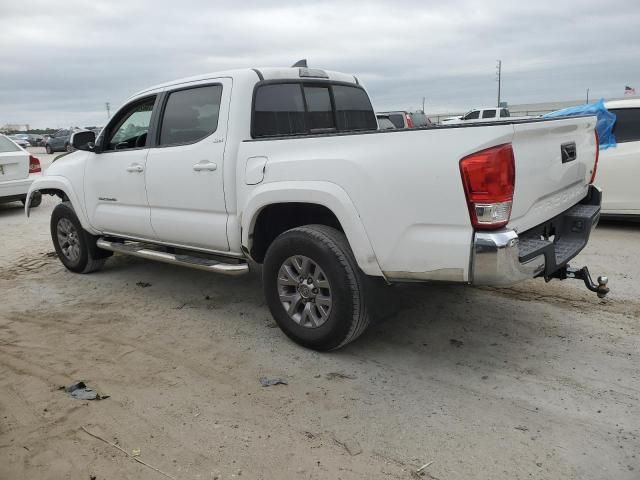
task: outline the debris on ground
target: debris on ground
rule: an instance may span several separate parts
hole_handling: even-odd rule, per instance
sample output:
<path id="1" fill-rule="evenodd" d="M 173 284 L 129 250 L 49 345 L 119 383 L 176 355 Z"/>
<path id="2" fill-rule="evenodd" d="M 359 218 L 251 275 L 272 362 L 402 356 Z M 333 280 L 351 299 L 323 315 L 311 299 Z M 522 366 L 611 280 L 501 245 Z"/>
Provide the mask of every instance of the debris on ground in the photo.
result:
<path id="1" fill-rule="evenodd" d="M 80 381 L 75 383 L 68 386 L 63 386 L 59 387 L 59 390 L 63 390 L 67 393 L 74 398 L 82 400 L 100 400 L 109 398 L 109 395 L 101 395 L 96 391 L 86 385 L 83 381 Z"/>
<path id="2" fill-rule="evenodd" d="M 427 468 L 432 464 L 435 462 L 433 461 L 429 461 L 431 462 L 426 463 L 416 470 L 416 473 L 420 473 L 421 472 Z"/>
<path id="3" fill-rule="evenodd" d="M 280 378 L 274 378 L 270 379 L 266 377 L 261 377 L 260 376 L 259 381 L 263 387 L 267 387 L 281 384 L 282 385 L 288 385 L 288 383 L 284 380 Z"/>
<path id="4" fill-rule="evenodd" d="M 141 449 L 133 449 L 131 454 L 133 457 L 137 457 L 141 455 Z"/>
<path id="5" fill-rule="evenodd" d="M 136 286 L 143 288 L 146 288 L 152 286 L 152 284 L 148 282 L 143 282 L 141 281 L 136 283 Z"/>
<path id="6" fill-rule="evenodd" d="M 519 426 L 513 427 L 517 430 L 521 430 L 519 431 L 525 432 L 529 430 L 528 427 L 521 425 L 517 425 Z"/>
<path id="7" fill-rule="evenodd" d="M 340 372 L 330 372 L 324 375 L 327 380 L 342 379 L 354 379 L 358 378 L 354 375 L 345 374 Z"/>
<path id="8" fill-rule="evenodd" d="M 362 449 L 359 443 L 356 439 L 352 438 L 340 438 L 337 434 L 333 433 L 332 435 L 334 442 L 346 450 L 351 456 L 355 456 L 361 454 L 363 450 Z"/>
<path id="9" fill-rule="evenodd" d="M 464 342 L 460 340 L 454 339 L 450 339 L 450 341 L 449 341 L 451 345 L 456 347 L 459 348 L 464 344 Z"/>

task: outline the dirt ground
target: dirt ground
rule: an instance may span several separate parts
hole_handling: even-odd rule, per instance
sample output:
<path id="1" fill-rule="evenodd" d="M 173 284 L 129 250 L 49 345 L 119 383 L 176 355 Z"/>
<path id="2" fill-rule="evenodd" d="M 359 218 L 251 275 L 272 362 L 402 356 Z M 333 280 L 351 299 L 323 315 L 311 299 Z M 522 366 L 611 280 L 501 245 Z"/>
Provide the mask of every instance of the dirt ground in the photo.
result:
<path id="1" fill-rule="evenodd" d="M 244 277 L 231 278 L 120 256 L 110 259 L 103 271 L 84 276 L 68 273 L 54 256 L 47 225 L 55 200 L 48 197 L 27 221 L 19 204 L 0 205 L 0 479 L 161 479 L 166 477 L 82 430 L 81 426 L 130 453 L 139 449 L 138 459 L 177 479 L 510 479 L 640 479 L 640 275 L 640 225 L 604 224 L 597 229 L 591 243 L 576 261 L 610 277 L 611 299 L 603 303 L 578 283 L 531 281 L 515 288 L 498 290 L 442 285 L 393 287 L 382 291 L 382 317 L 359 341 L 340 351 L 323 355 L 296 346 L 276 328 L 263 301 L 259 271 Z M 99 401 L 78 401 L 57 388 L 81 379 L 110 398 Z M 261 387 L 259 377 L 282 378 L 289 384 Z M 419 475 L 415 470 L 432 461 Z"/>

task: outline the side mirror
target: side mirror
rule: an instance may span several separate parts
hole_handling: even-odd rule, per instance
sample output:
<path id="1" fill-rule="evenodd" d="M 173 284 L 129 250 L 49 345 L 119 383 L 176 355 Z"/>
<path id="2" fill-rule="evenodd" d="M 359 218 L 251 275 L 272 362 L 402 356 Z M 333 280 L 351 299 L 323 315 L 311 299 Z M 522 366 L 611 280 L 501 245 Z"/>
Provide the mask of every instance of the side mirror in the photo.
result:
<path id="1" fill-rule="evenodd" d="M 95 141 L 96 139 L 95 132 L 91 131 L 81 131 L 79 132 L 72 133 L 70 141 L 74 149 L 78 150 L 89 151 L 95 151 Z"/>

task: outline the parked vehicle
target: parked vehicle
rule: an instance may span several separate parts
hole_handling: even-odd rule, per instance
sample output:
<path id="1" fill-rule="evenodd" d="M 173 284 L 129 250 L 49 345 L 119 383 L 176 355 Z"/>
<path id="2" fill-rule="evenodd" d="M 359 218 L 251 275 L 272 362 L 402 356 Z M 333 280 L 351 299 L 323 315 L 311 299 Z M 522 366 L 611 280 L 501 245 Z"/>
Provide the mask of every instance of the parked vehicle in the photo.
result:
<path id="1" fill-rule="evenodd" d="M 58 195 L 63 201 L 51 213 L 52 240 L 61 262 L 72 272 L 87 273 L 100 269 L 109 255 L 116 252 L 229 275 L 246 273 L 251 259 L 262 265 L 265 301 L 279 326 L 293 341 L 317 350 L 332 350 L 353 341 L 369 323 L 367 277 L 378 277 L 390 282 L 438 281 L 507 286 L 532 277 L 557 278 L 580 277 L 602 297 L 608 291 L 604 277 L 596 286 L 585 270 L 570 269 L 568 262 L 583 249 L 600 215 L 600 191 L 592 185 L 598 149 L 594 117 L 508 122 L 455 128 L 379 130 L 367 92 L 353 75 L 306 68 L 272 68 L 229 71 L 193 77 L 152 87 L 132 96 L 96 137 L 92 131 L 74 133 L 71 144 L 78 150 L 55 161 L 29 191 Z"/>
<path id="2" fill-rule="evenodd" d="M 34 134 L 15 134 L 14 137 L 20 139 L 25 140 L 29 142 L 30 146 L 42 146 L 44 141 L 44 139 L 42 135 Z"/>
<path id="3" fill-rule="evenodd" d="M 439 123 L 444 124 L 452 124 L 468 122 L 483 122 L 498 121 L 510 118 L 510 111 L 506 108 L 501 108 L 489 107 L 491 108 L 475 109 L 471 110 L 462 116 L 445 118 Z"/>
<path id="4" fill-rule="evenodd" d="M 13 142 L 17 144 L 22 148 L 26 148 L 31 146 L 31 143 L 27 140 L 16 135 L 10 135 L 12 136 L 7 137 L 13 141 Z"/>
<path id="5" fill-rule="evenodd" d="M 613 131 L 617 144 L 616 148 L 609 148 L 600 152 L 600 159 L 598 167 L 598 182 L 603 188 L 602 214 L 609 216 L 639 218 L 640 214 L 640 190 L 636 182 L 640 176 L 640 98 L 605 102 L 606 108 L 617 116 Z"/>
<path id="6" fill-rule="evenodd" d="M 72 146 L 70 140 L 72 134 L 80 129 L 60 129 L 51 137 L 46 141 L 45 146 L 46 152 L 49 154 L 59 151 L 65 151 L 69 152 L 72 151 Z"/>
<path id="7" fill-rule="evenodd" d="M 384 130 L 393 129 L 397 128 L 394 124 L 390 119 L 388 114 L 376 114 L 377 119 L 378 123 L 378 129 L 380 130 Z"/>
<path id="8" fill-rule="evenodd" d="M 15 142 L 5 135 L 0 134 L 0 203 L 6 203 L 20 200 L 25 203 L 28 190 L 35 177 L 41 170 L 40 163 L 38 159 L 25 150 Z M 39 193 L 32 198 L 31 202 L 35 208 L 40 205 L 41 199 L 41 194 Z"/>
<path id="9" fill-rule="evenodd" d="M 417 128 L 429 126 L 433 126 L 433 124 L 423 112 L 392 111 L 390 112 L 381 112 L 377 115 L 386 115 L 396 128 L 400 129 L 411 128 Z"/>

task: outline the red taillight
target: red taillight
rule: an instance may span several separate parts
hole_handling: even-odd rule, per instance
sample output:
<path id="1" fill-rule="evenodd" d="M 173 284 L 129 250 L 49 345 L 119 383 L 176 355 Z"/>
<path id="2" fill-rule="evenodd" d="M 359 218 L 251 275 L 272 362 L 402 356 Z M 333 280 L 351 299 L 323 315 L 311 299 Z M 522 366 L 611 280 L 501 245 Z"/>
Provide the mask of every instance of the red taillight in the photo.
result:
<path id="1" fill-rule="evenodd" d="M 510 218 L 515 182 L 515 169 L 514 156 L 511 144 L 505 144 L 483 150 L 463 158 L 460 162 L 460 169 L 472 225 L 478 229 L 494 229 L 499 228 L 507 224 Z"/>
<path id="2" fill-rule="evenodd" d="M 410 115 L 409 114 L 405 114 L 407 124 L 407 128 L 414 128 L 414 124 L 412 119 Z"/>
<path id="3" fill-rule="evenodd" d="M 597 130 L 594 129 L 596 146 L 595 157 L 594 165 L 593 168 L 591 178 L 589 183 L 593 185 L 596 175 L 599 157 L 599 136 Z"/>
<path id="4" fill-rule="evenodd" d="M 29 160 L 29 174 L 42 172 L 41 171 L 41 167 L 39 159 L 35 157 L 32 155 L 30 155 Z"/>

